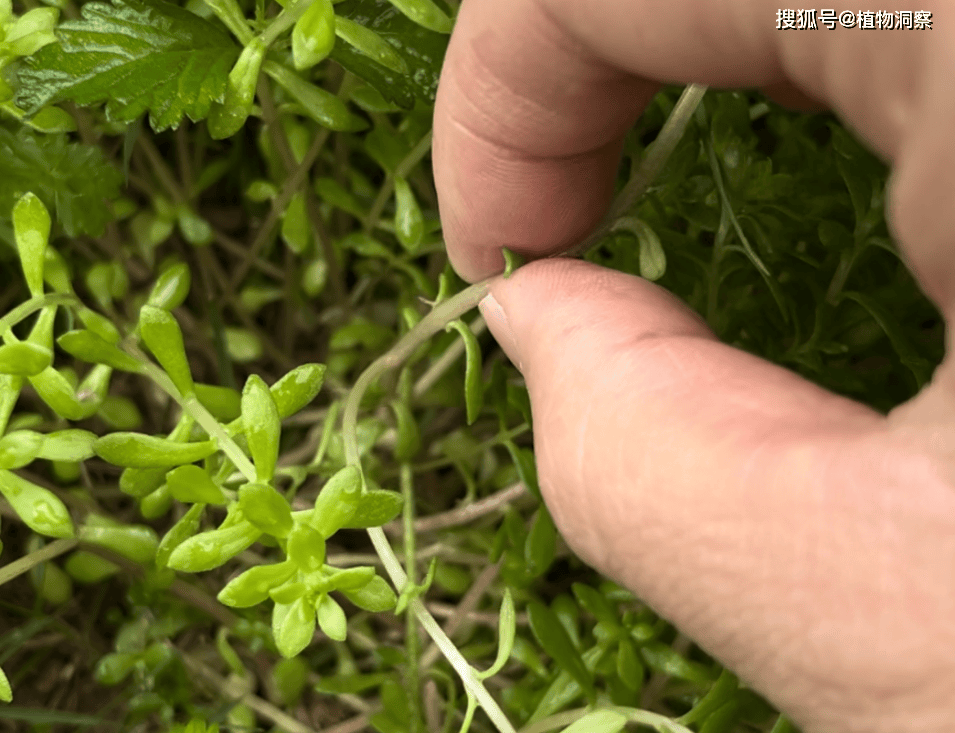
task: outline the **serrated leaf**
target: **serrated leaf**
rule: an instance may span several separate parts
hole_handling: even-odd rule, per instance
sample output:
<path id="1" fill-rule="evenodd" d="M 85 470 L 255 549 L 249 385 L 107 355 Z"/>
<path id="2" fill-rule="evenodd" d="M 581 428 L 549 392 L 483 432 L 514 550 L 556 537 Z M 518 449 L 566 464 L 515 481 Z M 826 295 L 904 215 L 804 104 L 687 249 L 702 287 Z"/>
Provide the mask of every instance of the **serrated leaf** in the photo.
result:
<path id="1" fill-rule="evenodd" d="M 0 126 L 0 223 L 8 221 L 12 208 L 24 191 L 33 191 L 55 216 L 57 222 L 69 237 L 84 233 L 94 236 L 103 235 L 106 223 L 113 219 L 109 207 L 102 204 L 118 197 L 123 175 L 107 163 L 100 147 L 70 142 L 66 135 L 36 135 L 23 128 L 15 134 Z M 46 277 L 50 280 L 51 250 L 47 248 Z"/>
<path id="2" fill-rule="evenodd" d="M 82 6 L 80 19 L 61 23 L 57 30 L 59 42 L 47 45 L 27 60 L 16 74 L 16 105 L 32 113 L 47 105 L 69 100 L 83 106 L 107 102 L 106 113 L 110 120 L 132 122 L 148 110 L 152 128 L 157 132 L 178 126 L 184 114 L 195 122 L 208 116 L 211 102 L 223 100 L 229 73 L 240 51 L 225 31 L 179 6 L 159 0 L 115 0 L 112 5 L 93 1 Z"/>
<path id="3" fill-rule="evenodd" d="M 432 31 L 412 21 L 386 0 L 346 0 L 336 5 L 336 16 L 353 21 L 373 31 L 383 38 L 407 64 L 408 73 L 402 74 L 382 64 L 348 44 L 337 44 L 329 56 L 344 67 L 367 82 L 385 98 L 405 109 L 412 109 L 416 99 L 429 106 L 433 105 L 441 69 L 448 42 L 447 34 Z"/>

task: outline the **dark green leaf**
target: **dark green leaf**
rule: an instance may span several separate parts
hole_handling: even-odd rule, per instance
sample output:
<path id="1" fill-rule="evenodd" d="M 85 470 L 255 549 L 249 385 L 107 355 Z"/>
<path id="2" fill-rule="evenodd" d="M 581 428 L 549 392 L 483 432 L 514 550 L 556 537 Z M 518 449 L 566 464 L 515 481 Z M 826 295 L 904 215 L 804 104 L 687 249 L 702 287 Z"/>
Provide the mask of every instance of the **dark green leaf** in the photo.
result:
<path id="1" fill-rule="evenodd" d="M 526 541 L 524 552 L 528 571 L 532 577 L 538 577 L 544 574 L 553 562 L 556 552 L 556 546 L 557 532 L 553 521 L 546 508 L 542 503 L 536 514 Z"/>
<path id="2" fill-rule="evenodd" d="M 668 645 L 657 641 L 651 641 L 643 645 L 640 650 L 642 656 L 648 667 L 658 672 L 691 682 L 704 683 L 712 681 L 715 676 L 711 669 L 699 663 L 687 660 Z"/>
<path id="3" fill-rule="evenodd" d="M 9 217 L 12 208 L 24 191 L 33 191 L 54 214 L 56 221 L 70 237 L 83 233 L 102 236 L 106 223 L 113 219 L 109 208 L 103 201 L 117 198 L 122 180 L 121 173 L 109 165 L 100 147 L 70 142 L 66 135 L 37 136 L 23 129 L 15 134 L 0 126 L 0 230 Z M 45 278 L 51 281 L 50 258 L 57 256 L 48 248 Z"/>
<path id="4" fill-rule="evenodd" d="M 532 632 L 543 650 L 589 694 L 593 694 L 593 681 L 590 673 L 566 631 L 552 610 L 538 601 L 531 601 L 526 608 Z"/>
<path id="5" fill-rule="evenodd" d="M 375 32 L 391 45 L 408 66 L 408 74 L 401 74 L 381 64 L 347 44 L 336 44 L 330 56 L 351 72 L 364 79 L 387 99 L 406 109 L 412 109 L 416 98 L 427 105 L 433 105 L 440 73 L 448 41 L 447 35 L 429 30 L 417 24 L 401 13 L 386 0 L 346 0 L 336 5 L 337 15 L 358 23 Z"/>
<path id="6" fill-rule="evenodd" d="M 80 19 L 61 23 L 57 30 L 58 43 L 48 45 L 28 59 L 17 75 L 17 105 L 32 113 L 46 105 L 68 100 L 84 106 L 107 101 L 106 113 L 109 119 L 130 123 L 149 110 L 151 126 L 158 132 L 178 125 L 185 114 L 194 122 L 205 118 L 212 102 L 223 100 L 229 72 L 240 51 L 226 33 L 217 26 L 176 5 L 158 0 L 115 0 L 113 5 L 94 2 L 82 6 Z"/>

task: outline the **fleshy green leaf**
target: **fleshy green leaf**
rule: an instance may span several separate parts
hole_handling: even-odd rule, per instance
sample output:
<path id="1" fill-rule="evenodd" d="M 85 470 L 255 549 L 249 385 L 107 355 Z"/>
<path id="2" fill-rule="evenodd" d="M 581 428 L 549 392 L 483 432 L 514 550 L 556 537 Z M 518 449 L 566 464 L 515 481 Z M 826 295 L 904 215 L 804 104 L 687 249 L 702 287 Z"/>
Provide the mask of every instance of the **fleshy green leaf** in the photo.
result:
<path id="1" fill-rule="evenodd" d="M 40 297 L 43 293 L 43 274 L 46 248 L 48 243 L 51 227 L 51 221 L 49 213 L 42 201 L 34 193 L 26 193 L 17 203 L 13 210 L 13 220 L 14 232 L 25 278 L 32 297 Z"/>
<path id="2" fill-rule="evenodd" d="M 135 373 L 141 373 L 143 366 L 138 360 L 106 341 L 90 330 L 81 329 L 65 333 L 57 339 L 57 343 L 62 349 L 76 358 L 91 363 L 103 364 L 119 370 Z"/>
<path id="3" fill-rule="evenodd" d="M 90 526 L 88 517 L 87 524 L 80 528 L 79 537 L 83 541 L 102 546 L 112 550 L 136 562 L 144 564 L 154 559 L 159 543 L 157 535 L 150 527 L 143 525 L 107 526 Z"/>
<path id="4" fill-rule="evenodd" d="M 94 455 L 93 444 L 97 440 L 97 436 L 89 431 L 76 429 L 66 429 L 46 434 L 38 452 L 38 457 L 47 460 L 76 462 L 89 459 Z"/>
<path id="5" fill-rule="evenodd" d="M 266 600 L 269 596 L 270 591 L 288 581 L 295 573 L 297 569 L 296 565 L 290 561 L 277 564 L 261 565 L 250 568 L 229 582 L 222 590 L 217 597 L 220 602 L 231 607 L 242 608 L 254 606 Z"/>
<path id="6" fill-rule="evenodd" d="M 29 59 L 17 75 L 16 104 L 31 114 L 46 105 L 68 100 L 83 106 L 107 101 L 106 113 L 110 120 L 132 122 L 149 110 L 152 128 L 157 132 L 178 126 L 184 114 L 194 121 L 206 118 L 211 102 L 223 99 L 230 70 L 240 51 L 224 30 L 179 6 L 159 0 L 114 0 L 112 6 L 95 1 L 82 6 L 80 19 L 61 23 L 57 30 L 58 43 L 47 45 Z"/>
<path id="7" fill-rule="evenodd" d="M 160 542 L 155 554 L 155 566 L 159 569 L 165 568 L 172 552 L 183 542 L 190 537 L 194 536 L 199 528 L 205 504 L 194 504 L 173 527 L 168 530 Z"/>
<path id="8" fill-rule="evenodd" d="M 200 466 L 189 464 L 171 470 L 166 476 L 166 481 L 173 497 L 178 501 L 188 503 L 224 505 L 227 501 L 221 489 Z"/>
<path id="9" fill-rule="evenodd" d="M 469 425 L 475 421 L 483 406 L 484 390 L 481 374 L 481 354 L 480 347 L 472 331 L 462 320 L 458 319 L 447 325 L 446 330 L 456 329 L 464 341 L 466 353 L 465 380 L 465 397 L 467 413 L 467 421 Z"/>
<path id="10" fill-rule="evenodd" d="M 293 522 L 290 508 L 287 500 L 283 497 L 269 484 L 256 482 L 243 485 L 239 491 L 239 505 L 247 520 L 264 532 L 279 537 L 285 537 L 291 529 Z"/>
<path id="11" fill-rule="evenodd" d="M 11 687 L 8 678 L 0 667 L 0 701 L 8 703 L 12 702 L 13 696 Z"/>
<path id="12" fill-rule="evenodd" d="M 347 619 L 341 607 L 336 601 L 326 594 L 321 594 L 315 606 L 316 615 L 319 627 L 330 638 L 336 641 L 344 641 L 347 637 Z"/>
<path id="13" fill-rule="evenodd" d="M 191 272 L 187 264 L 180 262 L 165 268 L 158 277 L 148 298 L 147 304 L 167 310 L 171 310 L 182 304 L 188 294 L 191 283 Z"/>
<path id="14" fill-rule="evenodd" d="M 393 520 L 401 513 L 403 506 L 403 496 L 393 491 L 374 489 L 366 492 L 359 499 L 358 506 L 351 519 L 341 526 L 345 528 L 354 529 L 365 529 L 382 525 Z"/>
<path id="15" fill-rule="evenodd" d="M 361 473 L 355 466 L 345 466 L 328 480 L 316 498 L 310 525 L 326 539 L 351 522 L 359 506 L 361 498 Z"/>
<path id="16" fill-rule="evenodd" d="M 405 60 L 382 36 L 366 27 L 347 18 L 339 18 L 336 22 L 335 31 L 337 35 L 357 50 L 380 64 L 397 73 L 407 75 L 409 70 Z"/>
<path id="17" fill-rule="evenodd" d="M 328 56 L 335 44 L 336 28 L 335 10 L 331 0 L 314 0 L 296 23 L 292 32 L 292 46 L 294 67 L 299 71 L 310 68 Z"/>
<path id="18" fill-rule="evenodd" d="M 308 524 L 298 523 L 287 536 L 286 554 L 290 560 L 305 573 L 310 573 L 321 569 L 325 560 L 325 541 L 323 536 Z"/>
<path id="19" fill-rule="evenodd" d="M 43 346 L 28 342 L 19 342 L 0 346 L 0 374 L 25 377 L 30 377 L 40 374 L 52 364 L 52 350 Z"/>
<path id="20" fill-rule="evenodd" d="M 281 433 L 280 415 L 274 399 L 267 385 L 258 375 L 253 374 L 248 379 L 242 394 L 242 410 L 243 428 L 256 470 L 258 480 L 263 482 L 272 480 L 278 456 Z"/>
<path id="21" fill-rule="evenodd" d="M 596 710 L 579 719 L 569 727 L 563 729 L 562 733 L 618 733 L 623 730 L 627 722 L 626 716 L 614 710 Z"/>
<path id="22" fill-rule="evenodd" d="M 291 604 L 276 604 L 273 614 L 273 633 L 276 645 L 281 655 L 287 658 L 295 657 L 307 647 L 313 638 L 316 624 L 316 614 L 312 604 L 303 596 Z"/>
<path id="23" fill-rule="evenodd" d="M 527 563 L 527 569 L 532 577 L 539 577 L 545 573 L 553 562 L 556 552 L 556 543 L 557 535 L 554 523 L 545 506 L 541 505 L 536 514 L 525 544 L 525 559 Z"/>
<path id="24" fill-rule="evenodd" d="M 186 572 L 201 572 L 218 567 L 253 544 L 261 535 L 261 531 L 246 520 L 242 520 L 231 526 L 201 533 L 187 539 L 178 546 L 170 555 L 167 566 L 175 570 Z"/>
<path id="25" fill-rule="evenodd" d="M 127 433 L 119 432 L 106 435 L 98 439 L 94 445 L 94 449 L 97 455 L 113 465 L 134 468 L 170 468 L 205 459 L 216 451 L 216 444 L 212 441 L 185 443 L 137 433 Z"/>
<path id="26" fill-rule="evenodd" d="M 478 679 L 486 679 L 499 673 L 508 660 L 513 649 L 516 632 L 516 614 L 513 599 L 509 589 L 505 589 L 504 596 L 501 607 L 499 622 L 498 641 L 498 651 L 495 661 L 490 668 L 477 674 Z"/>
<path id="27" fill-rule="evenodd" d="M 302 106 L 304 112 L 317 123 L 334 131 L 358 131 L 367 127 L 367 123 L 361 118 L 351 113 L 344 102 L 336 96 L 305 80 L 283 65 L 268 60 L 263 63 L 263 71 L 271 77 Z"/>
<path id="28" fill-rule="evenodd" d="M 440 33 L 450 33 L 452 28 L 452 22 L 445 12 L 438 7 L 432 0 L 388 0 L 392 5 L 414 22 L 430 30 Z"/>
<path id="29" fill-rule="evenodd" d="M 376 575 L 363 587 L 356 589 L 343 589 L 342 592 L 350 601 L 363 610 L 378 613 L 392 610 L 397 605 L 397 596 L 389 584 L 382 578 Z"/>
<path id="30" fill-rule="evenodd" d="M 182 395 L 189 396 L 194 392 L 193 381 L 180 327 L 174 316 L 165 309 L 146 304 L 141 308 L 139 322 L 142 339 L 159 362 Z"/>
<path id="31" fill-rule="evenodd" d="M 635 692 L 639 691 L 642 686 L 644 673 L 643 666 L 638 657 L 632 640 L 628 638 L 622 638 L 619 643 L 616 657 L 617 675 L 627 688 Z"/>
<path id="32" fill-rule="evenodd" d="M 396 204 L 395 225 L 395 232 L 400 243 L 410 252 L 415 252 L 420 244 L 424 235 L 424 221 L 422 211 L 412 190 L 406 179 L 397 175 L 394 180 Z"/>
<path id="33" fill-rule="evenodd" d="M 62 538 L 74 537 L 75 533 L 71 517 L 62 501 L 49 490 L 32 483 L 9 471 L 0 470 L 0 491 L 27 526 L 38 534 L 51 537 Z"/>

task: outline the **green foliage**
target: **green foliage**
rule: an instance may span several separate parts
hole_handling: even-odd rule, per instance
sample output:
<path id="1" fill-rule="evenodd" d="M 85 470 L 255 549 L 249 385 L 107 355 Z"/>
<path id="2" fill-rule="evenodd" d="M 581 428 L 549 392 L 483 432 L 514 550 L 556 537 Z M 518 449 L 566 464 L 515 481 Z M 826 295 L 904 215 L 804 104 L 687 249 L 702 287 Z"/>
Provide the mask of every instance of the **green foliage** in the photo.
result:
<path id="1" fill-rule="evenodd" d="M 790 730 L 783 718 L 627 592 L 598 578 L 567 551 L 540 497 L 530 439 L 531 411 L 521 377 L 454 306 L 463 285 L 447 264 L 428 165 L 433 100 L 456 4 L 423 0 L 257 3 L 81 2 L 78 17 L 62 22 L 51 7 L 17 14 L 0 0 L 0 243 L 0 296 L 0 485 L 4 548 L 0 617 L 15 633 L 0 636 L 0 657 L 18 695 L 39 695 L 38 671 L 71 663 L 76 690 L 29 701 L 74 700 L 83 712 L 112 685 L 122 727 L 197 732 L 286 725 L 302 706 L 320 711 L 322 730 L 345 720 L 380 731 L 423 731 L 434 714 L 443 730 L 505 731 L 531 723 L 550 730 L 617 733 L 629 722 L 672 731 Z M 658 180 L 587 258 L 661 283 L 699 311 L 723 339 L 885 410 L 923 385 L 942 354 L 941 322 L 898 259 L 884 221 L 885 169 L 830 117 L 789 114 L 752 93 L 711 92 Z M 658 94 L 627 140 L 621 188 L 674 105 L 677 89 Z M 95 629 L 96 648 L 78 645 L 72 628 Z M 448 315 L 422 337 L 432 307 Z M 10 701 L 12 685 L 0 672 L 0 700 Z M 43 630 L 56 644 L 23 646 Z M 522 262 L 505 251 L 508 275 Z M 452 662 L 432 650 L 423 628 Z M 403 536 L 403 559 L 390 547 Z M 56 617 L 37 611 L 55 602 Z"/>
<path id="2" fill-rule="evenodd" d="M 171 3 L 160 0 L 115 0 L 112 4 L 94 2 L 83 5 L 81 19 L 62 23 L 57 27 L 59 42 L 47 45 L 28 60 L 16 76 L 16 104 L 31 114 L 48 105 L 68 100 L 84 106 L 107 101 L 106 112 L 110 120 L 130 123 L 149 111 L 151 125 L 157 132 L 179 125 L 184 114 L 194 121 L 206 118 L 212 102 L 222 99 L 226 89 L 228 73 L 238 54 L 238 48 L 221 28 Z"/>

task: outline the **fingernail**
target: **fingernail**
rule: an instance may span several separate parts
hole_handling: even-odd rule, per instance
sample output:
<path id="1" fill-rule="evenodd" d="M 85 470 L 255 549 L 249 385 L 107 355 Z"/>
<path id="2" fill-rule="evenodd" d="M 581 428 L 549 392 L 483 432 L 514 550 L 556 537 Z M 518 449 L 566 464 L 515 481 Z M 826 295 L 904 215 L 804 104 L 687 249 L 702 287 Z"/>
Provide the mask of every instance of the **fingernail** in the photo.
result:
<path id="1" fill-rule="evenodd" d="M 514 332 L 508 320 L 507 315 L 500 303 L 490 293 L 479 302 L 479 309 L 488 325 L 489 329 L 514 365 L 522 371 L 522 363 Z"/>

